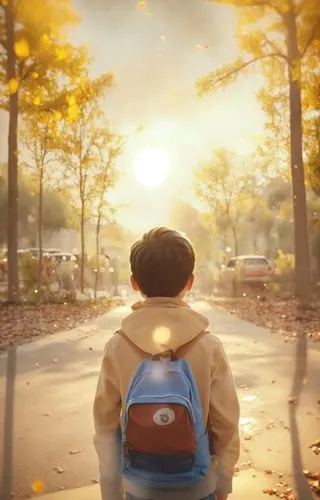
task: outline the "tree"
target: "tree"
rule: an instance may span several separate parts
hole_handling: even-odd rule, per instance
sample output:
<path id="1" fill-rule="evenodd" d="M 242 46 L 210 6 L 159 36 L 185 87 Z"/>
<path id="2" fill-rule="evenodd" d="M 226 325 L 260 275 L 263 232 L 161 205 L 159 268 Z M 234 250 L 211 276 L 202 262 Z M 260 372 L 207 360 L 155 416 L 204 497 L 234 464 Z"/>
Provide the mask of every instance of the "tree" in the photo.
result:
<path id="1" fill-rule="evenodd" d="M 30 246 L 36 246 L 39 223 L 38 218 L 39 207 L 38 194 L 33 185 L 33 181 L 23 171 L 19 178 L 19 199 L 18 222 L 19 232 L 21 239 L 28 240 Z M 74 214 L 74 208 L 71 202 L 70 195 L 66 192 L 61 193 L 57 188 L 48 187 L 43 194 L 43 205 L 42 224 L 44 233 L 50 234 L 63 228 L 75 227 Z M 3 174 L 0 166 L 0 212 L 4 214 L 0 219 L 0 245 L 4 245 L 6 241 L 7 205 L 8 201 L 7 184 L 7 174 L 4 169 Z"/>
<path id="2" fill-rule="evenodd" d="M 38 243 L 39 251 L 38 274 L 37 284 L 39 292 L 42 286 L 43 266 L 43 218 L 44 196 L 44 187 L 48 180 L 48 168 L 56 158 L 55 144 L 56 128 L 56 123 L 52 114 L 43 112 L 39 112 L 36 114 L 29 114 L 28 118 L 22 122 L 20 129 L 20 140 L 26 154 L 25 168 L 28 170 L 30 180 L 33 188 L 38 197 L 38 212 L 37 216 L 38 226 Z"/>
<path id="3" fill-rule="evenodd" d="M 214 247 L 212 231 L 209 230 L 202 219 L 202 215 L 198 209 L 183 199 L 177 199 L 173 205 L 170 216 L 170 224 L 178 230 L 183 232 L 191 241 L 195 249 L 197 259 L 197 263 L 201 265 L 206 263 L 211 260 L 214 255 Z"/>
<path id="4" fill-rule="evenodd" d="M 69 0 L 57 2 L 53 0 L 43 0 L 40 5 L 37 0 L 1 0 L 0 7 L 0 108 L 9 111 L 8 154 L 8 215 L 7 220 L 8 228 L 7 233 L 8 255 L 8 302 L 14 302 L 19 300 L 19 280 L 17 250 L 18 239 L 18 116 L 20 111 L 27 111 L 29 107 L 39 106 L 41 102 L 40 95 L 50 101 L 51 97 L 51 84 L 62 75 L 72 77 L 87 60 L 87 53 L 83 50 L 75 50 L 65 37 L 65 28 L 79 21 L 73 9 Z"/>
<path id="5" fill-rule="evenodd" d="M 116 169 L 116 161 L 122 151 L 123 146 L 121 138 L 118 135 L 110 133 L 102 136 L 102 143 L 99 144 L 100 161 L 96 166 L 94 175 L 95 179 L 95 187 L 93 193 L 94 200 L 93 215 L 96 221 L 96 267 L 95 274 L 94 297 L 96 300 L 98 286 L 100 262 L 100 233 L 101 225 L 104 220 L 109 222 L 113 215 L 114 209 L 110 204 L 108 197 L 109 192 L 116 182 L 118 178 L 119 173 Z"/>
<path id="6" fill-rule="evenodd" d="M 235 255 L 239 255 L 239 237 L 240 221 L 244 212 L 244 208 L 249 209 L 251 206 L 251 202 L 247 187 L 248 177 L 238 173 L 239 165 L 236 164 L 234 155 L 231 151 L 224 149 L 220 149 L 215 152 L 211 160 L 205 163 L 201 164 L 195 174 L 196 192 L 200 200 L 209 208 L 211 216 L 215 223 L 216 228 L 224 234 L 230 230 L 232 234 L 234 250 Z"/>
<path id="7" fill-rule="evenodd" d="M 283 73 L 287 72 L 287 85 L 289 97 L 290 123 L 290 159 L 293 194 L 295 254 L 296 270 L 296 294 L 302 302 L 308 302 L 310 297 L 310 257 L 305 182 L 305 174 L 303 156 L 302 113 L 301 74 L 303 61 L 310 49 L 318 39 L 320 35 L 320 16 L 317 0 L 302 0 L 298 2 L 291 0 L 284 0 L 280 2 L 273 0 L 217 0 L 218 3 L 230 4 L 239 8 L 239 34 L 238 38 L 240 47 L 244 53 L 250 56 L 247 58 L 241 57 L 234 62 L 211 73 L 197 83 L 199 93 L 203 94 L 234 81 L 241 72 L 246 70 L 253 64 L 259 64 L 262 72 L 270 75 L 275 62 L 282 67 Z"/>
<path id="8" fill-rule="evenodd" d="M 18 150 L 17 143 L 18 113 L 18 92 L 16 88 L 15 91 L 10 91 L 9 102 L 9 121 L 8 144 L 8 201 L 7 210 L 8 214 L 7 219 L 8 271 L 8 302 L 14 302 L 19 299 L 19 279 L 17 250 L 18 240 L 18 161 L 17 154 Z M 2 4 L 5 14 L 5 40 L 1 45 L 7 52 L 6 62 L 2 51 L 1 56 L 1 60 L 6 63 L 7 68 L 6 73 L 8 85 L 13 84 L 12 82 L 16 82 L 16 56 L 14 48 L 15 40 L 14 0 L 8 0 L 7 4 Z"/>
<path id="9" fill-rule="evenodd" d="M 80 286 L 82 294 L 84 290 L 85 248 L 85 223 L 90 212 L 91 197 L 95 189 L 95 177 L 96 167 L 101 159 L 100 153 L 103 149 L 110 136 L 109 130 L 105 128 L 99 100 L 113 84 L 112 74 L 107 73 L 94 80 L 90 80 L 88 76 L 83 76 L 78 87 L 74 90 L 69 98 L 71 105 L 76 102 L 77 110 L 77 116 L 66 120 L 61 132 L 59 146 L 61 163 L 66 166 L 66 177 L 71 187 L 76 185 L 76 193 L 80 207 L 81 256 L 80 279 Z"/>

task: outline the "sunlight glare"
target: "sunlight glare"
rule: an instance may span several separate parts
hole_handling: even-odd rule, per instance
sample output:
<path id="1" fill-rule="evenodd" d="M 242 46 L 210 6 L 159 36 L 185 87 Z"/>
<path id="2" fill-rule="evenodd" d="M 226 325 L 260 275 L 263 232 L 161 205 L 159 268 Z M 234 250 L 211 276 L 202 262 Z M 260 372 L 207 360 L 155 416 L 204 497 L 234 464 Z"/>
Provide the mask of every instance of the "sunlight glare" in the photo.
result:
<path id="1" fill-rule="evenodd" d="M 171 334 L 171 333 L 170 329 L 164 326 L 160 326 L 155 329 L 153 333 L 153 339 L 155 343 L 155 344 L 160 345 L 165 344 L 169 341 Z"/>
<path id="2" fill-rule="evenodd" d="M 136 157 L 133 164 L 133 168 L 136 179 L 142 184 L 150 189 L 154 188 L 162 183 L 168 175 L 170 168 L 170 161 L 168 155 L 164 151 L 151 148 L 150 149 L 146 149 L 140 152 Z"/>

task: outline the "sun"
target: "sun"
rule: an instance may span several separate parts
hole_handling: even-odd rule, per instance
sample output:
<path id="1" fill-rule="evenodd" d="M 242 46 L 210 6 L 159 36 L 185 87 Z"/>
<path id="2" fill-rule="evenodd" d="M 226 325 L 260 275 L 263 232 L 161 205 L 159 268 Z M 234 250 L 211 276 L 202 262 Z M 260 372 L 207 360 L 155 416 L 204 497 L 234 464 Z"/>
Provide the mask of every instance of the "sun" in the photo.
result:
<path id="1" fill-rule="evenodd" d="M 137 155 L 133 163 L 133 169 L 136 179 L 145 186 L 151 189 L 157 187 L 165 180 L 169 173 L 170 169 L 170 160 L 167 154 L 162 150 L 153 148 L 149 148 L 142 151 Z"/>

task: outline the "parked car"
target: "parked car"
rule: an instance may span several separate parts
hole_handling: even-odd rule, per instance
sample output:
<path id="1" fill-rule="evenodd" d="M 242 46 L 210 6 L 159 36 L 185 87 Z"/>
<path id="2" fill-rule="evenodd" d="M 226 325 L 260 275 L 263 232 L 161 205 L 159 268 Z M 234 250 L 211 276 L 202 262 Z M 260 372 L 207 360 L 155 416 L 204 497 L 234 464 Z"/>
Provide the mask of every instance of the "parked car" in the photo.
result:
<path id="1" fill-rule="evenodd" d="M 265 256 L 255 255 L 245 255 L 232 258 L 228 261 L 227 265 L 222 267 L 220 278 L 220 283 L 223 287 L 228 289 L 235 294 L 243 288 L 247 287 L 263 289 L 271 282 L 273 274 L 273 269 L 271 264 Z"/>
<path id="2" fill-rule="evenodd" d="M 56 263 L 58 264 L 62 262 L 67 262 L 71 261 L 75 263 L 76 263 L 77 259 L 75 255 L 71 253 L 65 252 L 59 251 L 61 252 L 54 252 L 47 254 L 51 261 Z"/>

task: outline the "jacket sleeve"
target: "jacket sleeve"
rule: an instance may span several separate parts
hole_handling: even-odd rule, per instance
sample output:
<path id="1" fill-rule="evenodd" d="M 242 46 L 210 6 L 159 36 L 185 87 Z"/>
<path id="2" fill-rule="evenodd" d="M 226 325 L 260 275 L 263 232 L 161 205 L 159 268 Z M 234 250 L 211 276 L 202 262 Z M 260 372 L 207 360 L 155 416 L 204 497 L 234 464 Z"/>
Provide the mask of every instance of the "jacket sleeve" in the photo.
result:
<path id="1" fill-rule="evenodd" d="M 217 472 L 218 476 L 217 491 L 221 493 L 228 493 L 232 492 L 232 480 L 234 471 L 234 467 L 239 458 L 240 447 L 239 436 L 239 404 L 234 381 L 228 360 L 220 341 L 218 341 L 218 346 L 214 354 L 211 383 L 210 396 L 210 419 L 212 428 L 213 440 L 213 446 L 217 461 Z"/>
<path id="2" fill-rule="evenodd" d="M 95 448 L 98 456 L 100 476 L 100 481 L 102 500 L 118 500 L 122 499 L 121 490 L 120 438 L 121 440 L 120 425 L 121 399 L 119 389 L 119 383 L 115 366 L 110 351 L 109 343 L 107 345 L 103 360 L 97 386 L 93 409 L 95 430 L 94 441 Z"/>

